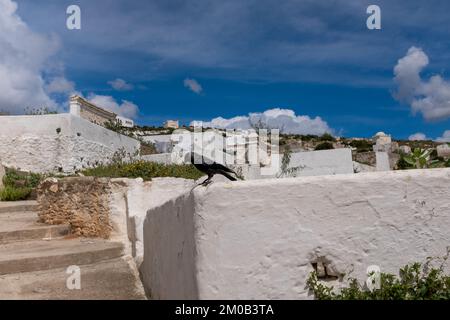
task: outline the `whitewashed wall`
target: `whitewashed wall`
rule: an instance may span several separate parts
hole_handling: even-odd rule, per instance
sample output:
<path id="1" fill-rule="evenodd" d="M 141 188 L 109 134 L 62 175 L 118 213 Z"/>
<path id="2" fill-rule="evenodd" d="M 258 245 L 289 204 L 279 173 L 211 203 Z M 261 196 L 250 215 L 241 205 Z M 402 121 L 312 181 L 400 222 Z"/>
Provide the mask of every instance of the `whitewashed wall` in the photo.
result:
<path id="1" fill-rule="evenodd" d="M 280 169 L 274 172 L 277 173 L 270 175 L 262 174 L 261 168 L 256 165 L 244 165 L 236 166 L 235 169 L 241 172 L 243 176 L 246 180 L 265 179 L 277 177 L 288 177 L 313 176 L 324 175 L 345 174 L 354 173 L 351 149 L 347 148 L 301 152 L 292 153 L 290 162 L 288 168 L 292 169 L 287 173 L 283 174 Z M 281 167 L 282 155 L 280 155 L 279 167 Z"/>
<path id="2" fill-rule="evenodd" d="M 144 285 L 154 298 L 161 299 L 181 298 L 196 299 L 311 299 L 305 284 L 313 263 L 323 262 L 331 274 L 356 276 L 362 283 L 366 278 L 366 268 L 370 265 L 378 265 L 382 271 L 396 274 L 400 267 L 408 263 L 425 261 L 428 256 L 444 256 L 450 241 L 450 169 L 432 169 L 365 173 L 345 175 L 323 176 L 215 183 L 206 188 L 202 187 L 148 211 L 144 226 L 144 261 L 141 266 Z M 339 285 L 336 281 L 327 285 Z"/>
<path id="3" fill-rule="evenodd" d="M 140 142 L 112 131 L 70 114 L 59 114 L 55 115 L 13 116 L 0 116 L 0 160 L 6 166 L 19 168 L 23 170 L 37 172 L 58 172 L 71 173 L 82 168 L 89 167 L 99 163 L 107 163 L 118 148 L 123 148 L 128 153 L 132 154 L 140 148 Z"/>
<path id="4" fill-rule="evenodd" d="M 161 135 L 155 135 L 141 136 L 143 140 L 143 141 L 152 143 L 155 147 L 158 152 L 163 153 L 169 153 L 172 151 L 172 147 L 173 143 L 171 139 L 172 139 L 172 135 L 170 134 L 163 134 Z"/>
<path id="5" fill-rule="evenodd" d="M 145 155 L 140 157 L 141 159 L 142 160 L 150 162 L 154 162 L 164 164 L 169 164 L 173 163 L 172 158 L 172 154 L 170 153 L 159 153 L 161 154 L 157 154 Z"/>
<path id="6" fill-rule="evenodd" d="M 327 175 L 353 173 L 353 165 L 351 149 L 349 148 L 340 148 L 342 149 L 337 149 L 292 153 L 289 168 L 298 167 L 298 170 L 295 172 L 296 176 L 304 176 Z"/>
<path id="7" fill-rule="evenodd" d="M 133 256 L 138 267 L 142 261 L 144 244 L 143 225 L 147 212 L 151 208 L 157 207 L 189 191 L 194 186 L 194 181 L 180 178 L 154 178 L 150 181 L 143 181 L 143 178 L 131 179 L 123 178 L 111 179 L 111 193 L 109 205 L 110 207 L 110 216 L 114 229 L 112 236 L 114 240 L 122 241 L 127 249 L 127 253 Z"/>

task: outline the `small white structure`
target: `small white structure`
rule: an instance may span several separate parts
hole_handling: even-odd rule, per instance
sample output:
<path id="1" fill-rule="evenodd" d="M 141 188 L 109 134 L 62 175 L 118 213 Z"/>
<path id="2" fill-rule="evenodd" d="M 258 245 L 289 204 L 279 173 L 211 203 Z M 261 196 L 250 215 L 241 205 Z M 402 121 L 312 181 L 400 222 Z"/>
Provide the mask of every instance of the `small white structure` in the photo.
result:
<path id="1" fill-rule="evenodd" d="M 440 145 L 436 148 L 438 156 L 441 157 L 446 158 L 444 159 L 450 158 L 450 145 L 447 143 L 445 143 Z"/>
<path id="2" fill-rule="evenodd" d="M 374 142 L 379 144 L 382 145 L 388 144 L 392 142 L 391 136 L 386 134 L 386 133 L 379 131 L 381 132 L 376 133 L 374 137 L 373 138 Z"/>
<path id="3" fill-rule="evenodd" d="M 394 151 L 399 148 L 397 143 L 393 143 L 392 140 L 391 136 L 386 134 L 383 132 L 378 132 L 373 138 L 373 142 L 375 142 L 375 144 L 373 147 L 373 151 L 378 152 L 390 152 Z"/>
<path id="4" fill-rule="evenodd" d="M 353 168 L 352 153 L 350 148 L 342 148 L 336 149 L 292 153 L 289 168 L 298 168 L 292 176 L 311 176 L 324 175 L 347 174 L 354 172 Z"/>
<path id="5" fill-rule="evenodd" d="M 391 170 L 390 165 L 389 156 L 387 152 L 376 152 L 376 167 L 377 171 L 387 171 Z"/>
<path id="6" fill-rule="evenodd" d="M 166 120 L 164 124 L 164 128 L 169 128 L 178 129 L 179 127 L 179 121 L 177 120 Z"/>
<path id="7" fill-rule="evenodd" d="M 133 128 L 134 126 L 134 121 L 130 119 L 121 116 L 117 116 L 116 119 L 117 122 L 123 127 L 129 128 Z"/>

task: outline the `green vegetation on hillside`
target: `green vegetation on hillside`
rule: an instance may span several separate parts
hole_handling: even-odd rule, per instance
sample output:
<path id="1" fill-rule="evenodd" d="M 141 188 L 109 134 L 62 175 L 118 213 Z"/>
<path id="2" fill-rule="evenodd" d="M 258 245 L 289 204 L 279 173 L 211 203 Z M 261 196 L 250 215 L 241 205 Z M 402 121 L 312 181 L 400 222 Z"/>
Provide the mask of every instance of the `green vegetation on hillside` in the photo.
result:
<path id="1" fill-rule="evenodd" d="M 193 179 L 195 180 L 203 176 L 204 174 L 197 170 L 193 165 L 181 164 L 182 165 L 172 164 L 169 165 L 151 162 L 141 161 L 136 161 L 131 163 L 115 163 L 107 165 L 101 165 L 94 168 L 87 169 L 81 172 L 86 176 L 107 177 L 116 178 L 120 177 L 127 178 L 136 178 L 140 177 L 146 180 L 150 180 L 156 177 L 173 177 L 189 179 Z"/>
<path id="2" fill-rule="evenodd" d="M 334 147 L 332 143 L 327 141 L 325 142 L 323 142 L 317 145 L 314 150 L 318 151 L 319 150 L 325 150 L 334 149 Z"/>

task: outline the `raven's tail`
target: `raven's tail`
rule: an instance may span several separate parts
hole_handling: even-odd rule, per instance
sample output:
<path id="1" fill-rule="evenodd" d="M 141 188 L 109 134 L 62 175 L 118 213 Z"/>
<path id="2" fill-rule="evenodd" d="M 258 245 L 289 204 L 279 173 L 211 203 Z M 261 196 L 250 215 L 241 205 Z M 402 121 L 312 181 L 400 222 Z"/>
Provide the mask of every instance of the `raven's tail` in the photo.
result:
<path id="1" fill-rule="evenodd" d="M 226 172 L 222 170 L 221 170 L 217 173 L 219 173 L 227 178 L 232 181 L 237 181 L 237 179 Z"/>

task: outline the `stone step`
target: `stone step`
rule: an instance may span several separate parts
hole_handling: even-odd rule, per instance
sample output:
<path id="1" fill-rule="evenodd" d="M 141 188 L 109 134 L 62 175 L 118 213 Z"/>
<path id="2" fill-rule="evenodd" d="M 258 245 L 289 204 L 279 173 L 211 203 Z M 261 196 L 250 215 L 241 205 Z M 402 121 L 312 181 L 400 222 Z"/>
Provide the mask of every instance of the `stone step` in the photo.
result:
<path id="1" fill-rule="evenodd" d="M 39 239 L 51 239 L 61 237 L 67 235 L 71 228 L 67 225 L 48 225 L 37 222 L 38 218 L 37 214 L 34 212 L 14 212 L 12 213 L 6 213 L 0 214 L 0 242 L 21 241 Z"/>
<path id="2" fill-rule="evenodd" d="M 119 257 L 123 254 L 123 244 L 100 239 L 92 239 L 79 238 L 75 239 L 58 239 L 47 241 L 43 240 L 25 241 L 4 244 L 0 244 L 0 275 L 6 274 L 46 270 L 57 268 L 67 268 L 68 266 L 75 265 L 81 266 Z"/>
<path id="3" fill-rule="evenodd" d="M 26 201 L 18 201 L 8 202 L 0 201 L 0 214 L 7 213 L 19 212 L 30 211 L 36 211 L 38 210 L 38 206 L 37 201 L 32 200 L 28 200 Z"/>
<path id="4" fill-rule="evenodd" d="M 47 300 L 73 300 L 77 299 L 88 300 L 139 300 L 146 299 L 137 271 L 123 258 L 117 258 L 100 262 L 93 264 L 80 266 L 80 289 L 73 289 L 71 290 L 67 288 L 67 280 L 70 275 L 66 273 L 66 268 L 61 268 L 42 271 L 0 275 L 0 300 L 7 299 L 17 299 L 28 300 L 32 299 Z"/>

